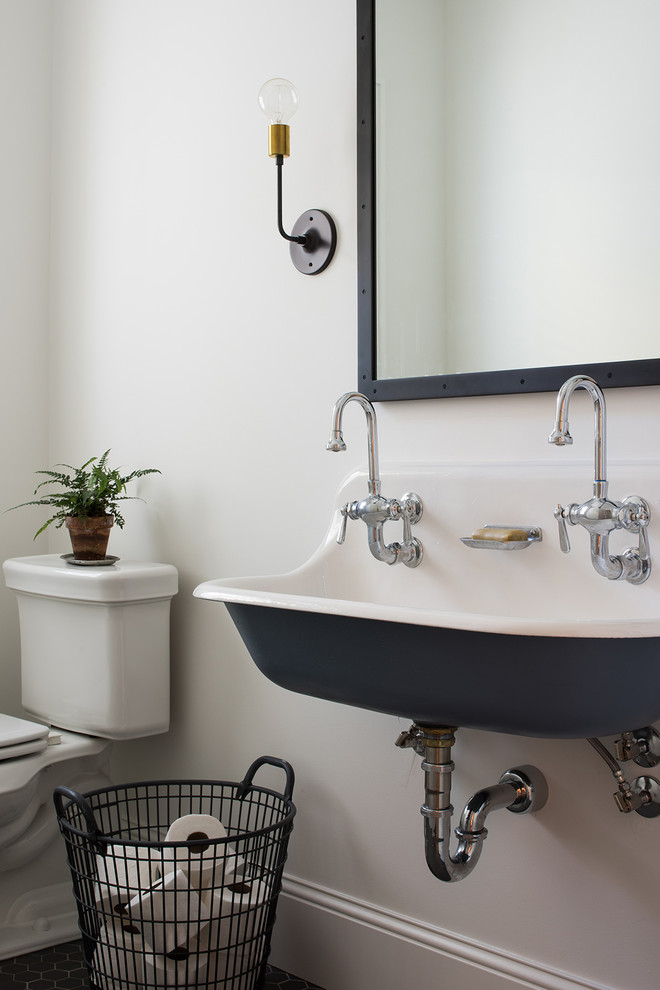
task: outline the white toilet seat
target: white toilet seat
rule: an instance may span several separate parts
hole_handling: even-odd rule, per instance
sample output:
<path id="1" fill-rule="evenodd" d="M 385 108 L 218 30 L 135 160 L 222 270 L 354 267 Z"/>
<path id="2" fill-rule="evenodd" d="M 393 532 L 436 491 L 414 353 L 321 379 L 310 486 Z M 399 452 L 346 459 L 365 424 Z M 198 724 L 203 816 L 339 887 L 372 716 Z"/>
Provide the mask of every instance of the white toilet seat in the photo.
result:
<path id="1" fill-rule="evenodd" d="M 25 787 L 47 767 L 53 768 L 53 781 L 48 784 L 49 797 L 52 792 L 52 786 L 63 781 L 56 779 L 58 775 L 55 767 L 61 762 L 90 757 L 101 757 L 104 753 L 109 754 L 112 744 L 109 740 L 93 737 L 54 728 L 50 733 L 50 741 L 38 752 L 14 759 L 0 760 L 0 803 L 8 795 L 19 791 Z M 0 825 L 2 817 L 0 813 Z"/>
<path id="2" fill-rule="evenodd" d="M 0 761 L 7 760 L 44 751 L 48 744 L 49 727 L 20 718 L 0 713 Z"/>

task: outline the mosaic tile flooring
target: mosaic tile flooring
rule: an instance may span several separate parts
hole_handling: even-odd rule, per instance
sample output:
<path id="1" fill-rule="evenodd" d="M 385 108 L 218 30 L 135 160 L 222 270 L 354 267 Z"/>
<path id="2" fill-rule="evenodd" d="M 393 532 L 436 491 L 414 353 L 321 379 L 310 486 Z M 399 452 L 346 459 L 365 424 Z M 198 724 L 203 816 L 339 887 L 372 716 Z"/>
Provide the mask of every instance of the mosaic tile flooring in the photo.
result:
<path id="1" fill-rule="evenodd" d="M 88 990 L 89 986 L 86 969 L 84 965 L 80 943 L 71 942 L 66 944 L 0 962 L 0 990 L 83 990 Z M 316 986 L 269 966 L 263 990 L 322 990 Z"/>

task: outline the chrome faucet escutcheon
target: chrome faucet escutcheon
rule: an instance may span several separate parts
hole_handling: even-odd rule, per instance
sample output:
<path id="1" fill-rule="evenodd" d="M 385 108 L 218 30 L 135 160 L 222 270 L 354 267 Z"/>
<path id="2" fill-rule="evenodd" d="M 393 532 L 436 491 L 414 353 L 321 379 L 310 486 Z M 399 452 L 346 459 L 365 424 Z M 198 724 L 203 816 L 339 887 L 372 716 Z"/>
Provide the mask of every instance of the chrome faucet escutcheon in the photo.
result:
<path id="1" fill-rule="evenodd" d="M 366 414 L 368 450 L 368 494 L 364 499 L 347 503 L 340 509 L 342 520 L 336 543 L 341 544 L 345 541 L 347 519 L 362 519 L 367 527 L 369 550 L 380 561 L 390 564 L 403 563 L 409 567 L 418 567 L 423 555 L 423 549 L 419 540 L 412 536 L 411 527 L 421 520 L 423 509 L 421 498 L 414 493 L 406 493 L 399 499 L 388 499 L 382 496 L 378 465 L 378 448 L 376 414 L 372 403 L 359 392 L 348 392 L 341 396 L 334 405 L 331 433 L 325 449 L 335 452 L 346 451 L 346 445 L 343 439 L 342 426 L 344 408 L 350 401 L 359 403 Z M 383 524 L 390 520 L 401 520 L 403 525 L 402 541 L 386 544 L 383 535 Z"/>
<path id="2" fill-rule="evenodd" d="M 619 502 L 609 499 L 606 464 L 607 428 L 605 399 L 602 391 L 594 379 L 585 375 L 576 375 L 566 381 L 560 389 L 557 398 L 555 426 L 547 441 L 558 446 L 570 445 L 574 442 L 569 432 L 568 414 L 570 399 L 576 389 L 583 388 L 590 394 L 594 405 L 594 468 L 593 497 L 581 504 L 572 503 L 565 507 L 558 505 L 553 512 L 558 524 L 560 549 L 564 553 L 571 552 L 567 525 L 580 525 L 589 532 L 592 564 L 598 573 L 610 580 L 622 579 L 633 584 L 641 584 L 648 579 L 651 569 L 651 562 L 647 529 L 650 518 L 649 504 L 640 496 L 630 496 Z M 626 549 L 621 555 L 610 555 L 609 550 L 609 534 L 618 528 L 638 535 L 638 546 Z"/>

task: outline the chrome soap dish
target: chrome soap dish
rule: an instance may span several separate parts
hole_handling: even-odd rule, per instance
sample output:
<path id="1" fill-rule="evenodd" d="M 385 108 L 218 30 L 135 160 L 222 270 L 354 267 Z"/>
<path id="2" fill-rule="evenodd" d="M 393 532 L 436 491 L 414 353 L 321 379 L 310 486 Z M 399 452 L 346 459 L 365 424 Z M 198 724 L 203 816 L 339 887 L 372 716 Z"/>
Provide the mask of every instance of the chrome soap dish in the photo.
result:
<path id="1" fill-rule="evenodd" d="M 474 532 L 471 537 L 461 538 L 461 542 L 471 548 L 509 551 L 525 549 L 531 544 L 542 540 L 542 532 L 540 527 L 533 526 L 517 527 L 505 526 L 497 524 L 487 524 Z"/>

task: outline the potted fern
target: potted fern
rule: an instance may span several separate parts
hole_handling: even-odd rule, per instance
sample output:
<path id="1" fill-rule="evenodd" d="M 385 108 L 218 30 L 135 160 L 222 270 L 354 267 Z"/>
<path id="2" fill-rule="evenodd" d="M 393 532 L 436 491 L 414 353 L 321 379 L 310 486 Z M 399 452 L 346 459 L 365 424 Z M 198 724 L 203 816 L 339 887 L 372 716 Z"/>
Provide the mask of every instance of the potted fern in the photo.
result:
<path id="1" fill-rule="evenodd" d="M 100 457 L 89 458 L 79 469 L 67 464 L 54 465 L 70 471 L 41 470 L 34 473 L 48 476 L 34 490 L 36 496 L 44 486 L 55 485 L 60 488 L 42 494 L 37 498 L 11 508 L 32 505 L 47 506 L 57 510 L 36 532 L 34 540 L 54 522 L 58 529 L 65 523 L 71 539 L 74 561 L 105 561 L 110 530 L 115 522 L 122 529 L 125 521 L 118 507 L 118 501 L 137 497 L 126 494 L 126 487 L 129 482 L 146 474 L 161 473 L 156 468 L 134 470 L 130 474 L 122 475 L 119 469 L 111 469 L 107 463 L 110 448 Z"/>

